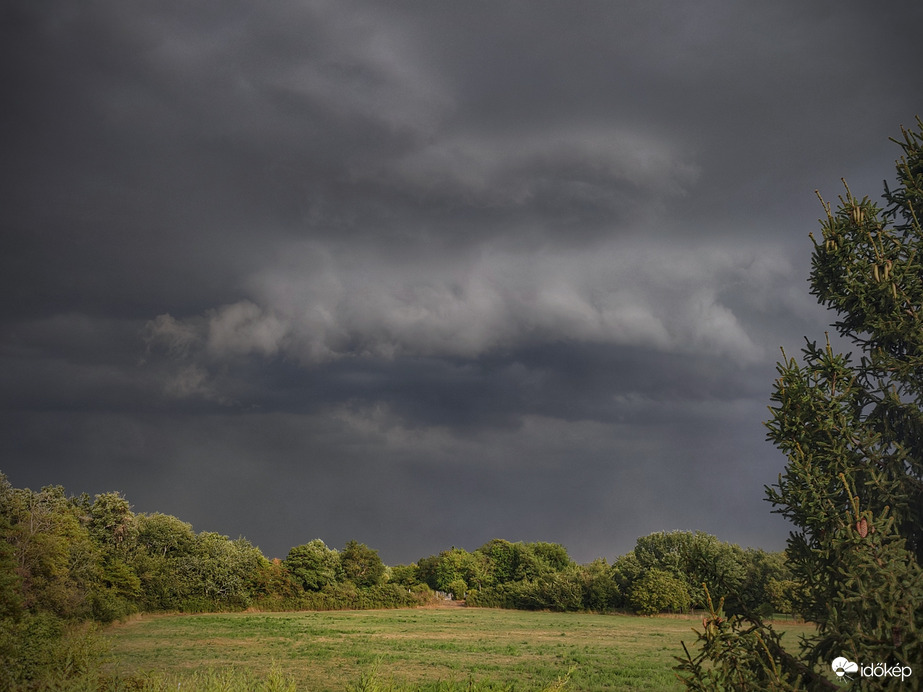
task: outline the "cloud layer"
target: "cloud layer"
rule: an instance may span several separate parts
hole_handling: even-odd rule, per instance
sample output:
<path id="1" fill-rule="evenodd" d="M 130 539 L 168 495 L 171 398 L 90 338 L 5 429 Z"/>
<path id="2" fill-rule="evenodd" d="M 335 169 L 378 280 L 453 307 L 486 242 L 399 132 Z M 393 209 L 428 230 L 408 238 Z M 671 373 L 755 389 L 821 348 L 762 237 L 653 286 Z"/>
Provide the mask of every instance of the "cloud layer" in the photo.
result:
<path id="1" fill-rule="evenodd" d="M 173 512 L 200 529 L 247 535 L 273 556 L 319 535 L 334 546 L 354 538 L 381 549 L 387 562 L 409 561 L 454 544 L 472 548 L 492 537 L 563 541 L 581 561 L 625 552 L 639 535 L 670 528 L 701 529 L 744 544 L 781 547 L 787 528 L 760 499 L 784 463 L 762 438 L 777 346 L 796 352 L 804 334 L 817 339 L 829 320 L 807 294 L 811 232 L 821 211 L 813 190 L 834 198 L 845 176 L 854 192 L 876 197 L 897 153 L 887 142 L 918 110 L 914 68 L 921 62 L 919 2 L 742 4 L 649 2 L 635 7 L 591 2 L 472 5 L 324 1 L 208 4 L 158 0 L 129 8 L 114 0 L 82 4 L 13 0 L 0 11 L 0 77 L 4 84 L 0 278 L 0 470 L 19 486 L 63 483 L 71 493 L 123 490 L 139 511 Z"/>
<path id="2" fill-rule="evenodd" d="M 551 246 L 531 251 L 481 250 L 461 259 L 414 258 L 403 266 L 383 265 L 374 257 L 341 256 L 312 244 L 288 250 L 285 270 L 272 265 L 249 279 L 252 297 L 216 307 L 204 314 L 182 318 L 165 313 L 148 322 L 146 330 L 149 346 L 181 361 L 222 362 L 248 356 L 291 359 L 309 368 L 341 357 L 427 357 L 474 358 L 549 343 L 586 343 L 639 347 L 666 354 L 716 354 L 743 365 L 765 357 L 764 348 L 753 340 L 747 315 L 759 310 L 764 294 L 780 286 L 792 272 L 787 260 L 771 250 L 735 252 L 719 246 L 689 248 L 626 241 L 574 251 Z M 722 301 L 732 297 L 743 319 Z"/>

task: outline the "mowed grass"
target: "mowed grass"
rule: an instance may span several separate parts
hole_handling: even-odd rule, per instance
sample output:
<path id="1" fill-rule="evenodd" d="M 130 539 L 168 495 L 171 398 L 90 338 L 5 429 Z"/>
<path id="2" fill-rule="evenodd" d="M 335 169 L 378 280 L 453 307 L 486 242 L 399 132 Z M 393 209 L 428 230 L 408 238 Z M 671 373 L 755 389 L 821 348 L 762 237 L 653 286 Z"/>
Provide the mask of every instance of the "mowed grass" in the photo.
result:
<path id="1" fill-rule="evenodd" d="M 681 639 L 690 645 L 696 640 L 692 628 L 702 621 L 694 618 L 532 612 L 470 608 L 424 608 L 399 610 L 146 616 L 107 628 L 114 672 L 130 675 L 152 672 L 175 675 L 219 669 L 248 670 L 267 677 L 273 667 L 296 682 L 300 690 L 343 691 L 374 670 L 378 682 L 417 689 L 438 689 L 440 685 L 474 682 L 502 689 L 541 690 L 570 673 L 567 690 L 683 690 L 674 674 L 675 656 L 682 652 Z M 782 628 L 792 637 L 814 628 L 810 625 L 786 623 Z"/>

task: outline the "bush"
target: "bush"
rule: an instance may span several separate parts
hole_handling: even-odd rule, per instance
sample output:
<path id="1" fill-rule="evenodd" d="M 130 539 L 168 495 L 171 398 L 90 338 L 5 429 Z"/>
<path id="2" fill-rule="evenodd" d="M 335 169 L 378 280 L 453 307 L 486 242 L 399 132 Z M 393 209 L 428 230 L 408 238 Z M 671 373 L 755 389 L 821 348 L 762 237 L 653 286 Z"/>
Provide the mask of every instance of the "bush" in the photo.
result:
<path id="1" fill-rule="evenodd" d="M 448 592 L 452 594 L 454 599 L 459 600 L 464 600 L 468 589 L 467 585 L 463 579 L 454 579 L 446 585 Z"/>
<path id="2" fill-rule="evenodd" d="M 466 604 L 469 606 L 491 608 L 501 608 L 514 609 L 519 607 L 517 595 L 519 588 L 519 583 L 513 582 L 504 584 L 498 584 L 494 586 L 469 591 L 466 597 Z"/>
<path id="3" fill-rule="evenodd" d="M 466 601 L 469 606 L 528 610 L 579 611 L 585 609 L 583 598 L 583 585 L 578 574 L 573 572 L 552 574 L 536 580 L 515 581 L 469 592 Z"/>
<path id="4" fill-rule="evenodd" d="M 545 576 L 532 583 L 529 591 L 532 601 L 531 607 L 535 609 L 550 610 L 562 612 L 569 611 L 578 611 L 584 609 L 583 594 L 583 586 L 575 572 L 565 572 Z"/>
<path id="5" fill-rule="evenodd" d="M 612 571 L 605 560 L 599 559 L 581 568 L 583 599 L 583 605 L 585 609 L 597 612 L 604 612 L 619 606 L 621 599 L 621 593 Z"/>
<path id="6" fill-rule="evenodd" d="M 86 623 L 78 624 L 68 623 L 51 614 L 43 613 L 38 615 L 26 614 L 15 622 L 6 621 L 0 624 L 0 690 L 38 689 L 76 689 L 79 681 L 86 680 L 95 670 L 102 658 L 104 651 L 103 643 L 96 634 L 94 625 Z"/>
<path id="7" fill-rule="evenodd" d="M 636 613 L 644 615 L 651 615 L 663 612 L 686 612 L 690 607 L 690 596 L 686 584 L 665 570 L 651 569 L 635 582 L 629 594 L 629 603 Z"/>

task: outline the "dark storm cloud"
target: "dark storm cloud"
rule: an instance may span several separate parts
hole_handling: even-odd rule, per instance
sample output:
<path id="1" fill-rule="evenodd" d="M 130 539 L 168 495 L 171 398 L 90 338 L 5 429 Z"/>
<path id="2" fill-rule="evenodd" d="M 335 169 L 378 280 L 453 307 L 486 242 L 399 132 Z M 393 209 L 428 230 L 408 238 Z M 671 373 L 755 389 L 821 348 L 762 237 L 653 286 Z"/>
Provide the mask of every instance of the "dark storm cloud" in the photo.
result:
<path id="1" fill-rule="evenodd" d="M 64 484 L 71 493 L 123 490 L 139 511 L 172 512 L 199 528 L 249 536 L 272 555 L 318 535 L 335 546 L 355 537 L 381 549 L 387 561 L 410 560 L 454 544 L 472 548 L 494 536 L 564 542 L 580 560 L 624 552 L 638 536 L 662 528 L 704 529 L 729 540 L 778 548 L 786 529 L 759 498 L 783 465 L 761 430 L 778 346 L 797 351 L 802 334 L 820 336 L 827 318 L 806 292 L 810 232 L 821 210 L 812 190 L 834 197 L 844 175 L 857 193 L 877 196 L 897 152 L 886 141 L 920 109 L 915 83 L 921 10 L 916 3 L 728 4 L 284 2 L 270 4 L 149 2 L 139 7 L 104 0 L 93 4 L 11 2 L 0 13 L 2 245 L 0 256 L 0 373 L 4 470 L 15 485 Z"/>

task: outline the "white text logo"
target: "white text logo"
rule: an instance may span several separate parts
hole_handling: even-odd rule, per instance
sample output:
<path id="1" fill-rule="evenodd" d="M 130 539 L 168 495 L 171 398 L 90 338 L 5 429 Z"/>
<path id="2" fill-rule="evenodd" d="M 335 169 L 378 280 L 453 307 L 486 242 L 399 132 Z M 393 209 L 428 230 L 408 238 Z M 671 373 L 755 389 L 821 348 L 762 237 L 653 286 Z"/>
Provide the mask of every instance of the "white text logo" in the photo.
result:
<path id="1" fill-rule="evenodd" d="M 890 665 L 882 663 L 878 663 L 871 665 L 860 665 L 841 656 L 837 658 L 832 662 L 831 666 L 835 674 L 841 678 L 852 679 L 851 674 L 857 673 L 863 677 L 873 677 L 878 678 L 887 677 L 900 678 L 902 681 L 913 674 L 911 666 L 896 664 L 898 665 Z"/>

